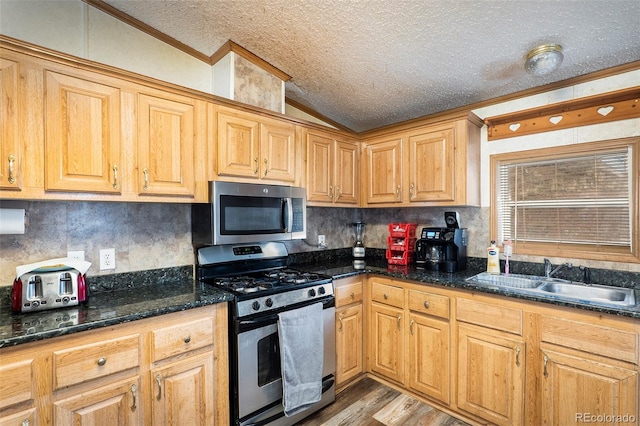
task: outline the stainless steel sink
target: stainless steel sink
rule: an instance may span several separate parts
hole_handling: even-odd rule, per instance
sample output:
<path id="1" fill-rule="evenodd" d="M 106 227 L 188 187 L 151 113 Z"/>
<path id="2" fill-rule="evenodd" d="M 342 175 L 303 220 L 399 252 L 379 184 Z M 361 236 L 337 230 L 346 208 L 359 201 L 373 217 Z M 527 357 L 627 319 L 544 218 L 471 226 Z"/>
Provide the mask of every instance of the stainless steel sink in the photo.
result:
<path id="1" fill-rule="evenodd" d="M 541 277 L 517 274 L 504 275 L 502 274 L 490 274 L 485 272 L 476 275 L 467 279 L 467 281 L 472 282 L 476 284 L 497 287 L 506 287 L 528 289 L 538 288 L 543 282 Z"/>
<path id="2" fill-rule="evenodd" d="M 506 275 L 502 274 L 498 275 L 489 274 L 485 272 L 466 279 L 469 283 L 492 288 L 508 288 L 512 291 L 551 297 L 555 299 L 578 301 L 609 306 L 628 307 L 636 306 L 636 302 L 634 290 L 630 288 L 614 287 L 595 284 L 590 285 L 556 278 L 515 274 Z"/>
<path id="3" fill-rule="evenodd" d="M 577 299 L 592 302 L 598 302 L 623 306 L 634 306 L 636 303 L 633 289 L 625 288 L 619 288 L 597 285 L 587 285 L 575 283 L 547 282 L 538 289 L 542 292 L 545 292 L 573 299 Z"/>

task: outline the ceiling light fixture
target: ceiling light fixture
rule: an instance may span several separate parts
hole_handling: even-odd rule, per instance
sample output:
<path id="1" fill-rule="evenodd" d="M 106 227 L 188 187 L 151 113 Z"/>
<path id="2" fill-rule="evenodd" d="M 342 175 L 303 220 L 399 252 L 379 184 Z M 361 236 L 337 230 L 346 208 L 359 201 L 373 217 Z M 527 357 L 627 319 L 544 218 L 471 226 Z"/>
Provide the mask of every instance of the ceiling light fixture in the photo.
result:
<path id="1" fill-rule="evenodd" d="M 526 71 L 533 75 L 540 76 L 548 74 L 554 71 L 559 67 L 563 60 L 562 46 L 555 44 L 545 44 L 532 49 L 527 55 L 525 66 Z"/>

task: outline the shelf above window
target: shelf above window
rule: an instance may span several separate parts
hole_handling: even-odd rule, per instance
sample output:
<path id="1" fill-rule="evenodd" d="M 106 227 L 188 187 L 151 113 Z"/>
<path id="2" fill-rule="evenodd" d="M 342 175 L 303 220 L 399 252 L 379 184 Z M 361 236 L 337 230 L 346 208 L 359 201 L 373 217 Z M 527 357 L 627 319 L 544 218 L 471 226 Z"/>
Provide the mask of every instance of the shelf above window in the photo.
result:
<path id="1" fill-rule="evenodd" d="M 560 103 L 487 118 L 483 121 L 488 127 L 488 141 L 551 131 L 640 117 L 640 86 Z"/>

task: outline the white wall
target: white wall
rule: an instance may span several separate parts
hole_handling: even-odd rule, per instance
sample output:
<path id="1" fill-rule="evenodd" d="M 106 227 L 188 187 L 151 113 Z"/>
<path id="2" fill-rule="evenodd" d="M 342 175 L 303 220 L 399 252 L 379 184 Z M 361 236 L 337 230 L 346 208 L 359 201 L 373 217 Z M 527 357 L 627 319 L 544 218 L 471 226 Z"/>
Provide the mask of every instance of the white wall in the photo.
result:
<path id="1" fill-rule="evenodd" d="M 488 142 L 487 127 L 482 127 L 481 138 L 481 207 L 490 207 L 490 156 L 494 154 L 565 145 L 636 136 L 640 136 L 640 118 L 587 126 L 503 139 Z M 580 98 L 637 86 L 640 81 L 640 69 L 594 81 L 564 88 L 528 97 L 501 103 L 474 110 L 474 113 L 483 119 L 489 117 Z"/>
<path id="2" fill-rule="evenodd" d="M 82 58 L 109 65 L 207 93 L 213 93 L 213 71 L 211 66 L 140 31 L 78 0 L 0 0 L 0 33 L 24 41 Z"/>

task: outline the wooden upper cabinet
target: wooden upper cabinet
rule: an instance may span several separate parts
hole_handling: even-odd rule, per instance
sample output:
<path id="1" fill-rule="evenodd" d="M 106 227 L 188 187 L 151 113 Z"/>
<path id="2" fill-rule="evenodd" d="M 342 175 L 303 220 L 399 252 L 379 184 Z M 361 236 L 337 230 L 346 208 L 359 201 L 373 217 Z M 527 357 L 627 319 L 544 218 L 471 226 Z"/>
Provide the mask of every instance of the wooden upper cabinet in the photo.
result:
<path id="1" fill-rule="evenodd" d="M 359 201 L 359 187 L 360 183 L 359 172 L 359 145 L 353 142 L 338 140 L 327 134 L 307 132 L 307 201 L 320 205 L 332 204 L 357 205 Z"/>
<path id="2" fill-rule="evenodd" d="M 168 94 L 157 95 L 139 94 L 138 101 L 138 191 L 140 195 L 162 195 L 194 197 L 194 103 L 192 99 L 177 96 L 172 97 Z"/>
<path id="3" fill-rule="evenodd" d="M 403 140 L 400 136 L 384 140 L 370 143 L 365 146 L 364 159 L 365 175 L 364 179 L 366 203 L 370 204 L 387 203 L 401 203 L 403 200 Z"/>
<path id="4" fill-rule="evenodd" d="M 260 146 L 261 168 L 260 178 L 275 180 L 286 182 L 294 182 L 296 177 L 295 168 L 297 163 L 296 158 L 296 130 L 294 125 L 282 122 L 268 121 L 263 121 L 260 126 Z"/>
<path id="5" fill-rule="evenodd" d="M 365 142 L 365 168 L 363 187 L 366 188 L 365 205 L 402 205 L 406 206 L 419 205 L 479 205 L 480 201 L 479 170 L 480 166 L 480 120 L 471 113 L 469 116 L 397 132 Z"/>
<path id="6" fill-rule="evenodd" d="M 51 71 L 45 71 L 45 190 L 54 191 L 74 191 L 108 193 L 121 193 L 121 176 L 120 88 L 98 82 L 84 79 Z"/>
<path id="7" fill-rule="evenodd" d="M 219 112 L 217 124 L 218 130 L 217 145 L 218 159 L 217 163 L 218 167 L 217 174 L 222 175 L 258 178 L 259 168 L 259 155 L 260 145 L 259 122 L 236 114 Z"/>
<path id="8" fill-rule="evenodd" d="M 217 122 L 218 128 L 217 132 L 218 175 L 244 178 L 269 180 L 286 183 L 293 183 L 296 179 L 297 155 L 298 157 L 295 125 L 259 117 L 259 116 L 229 109 L 220 108 Z"/>
<path id="9" fill-rule="evenodd" d="M 0 128 L 0 189 L 8 189 L 19 190 L 21 187 L 21 164 L 20 159 L 21 149 L 20 142 L 18 106 L 19 104 L 18 91 L 19 63 L 6 59 L 0 58 L 0 121 L 2 125 Z"/>
<path id="10" fill-rule="evenodd" d="M 454 201 L 455 197 L 454 181 L 455 161 L 454 151 L 455 147 L 453 128 L 447 127 L 442 129 L 411 135 L 407 138 L 409 146 L 409 202 L 438 200 L 449 201 Z"/>

